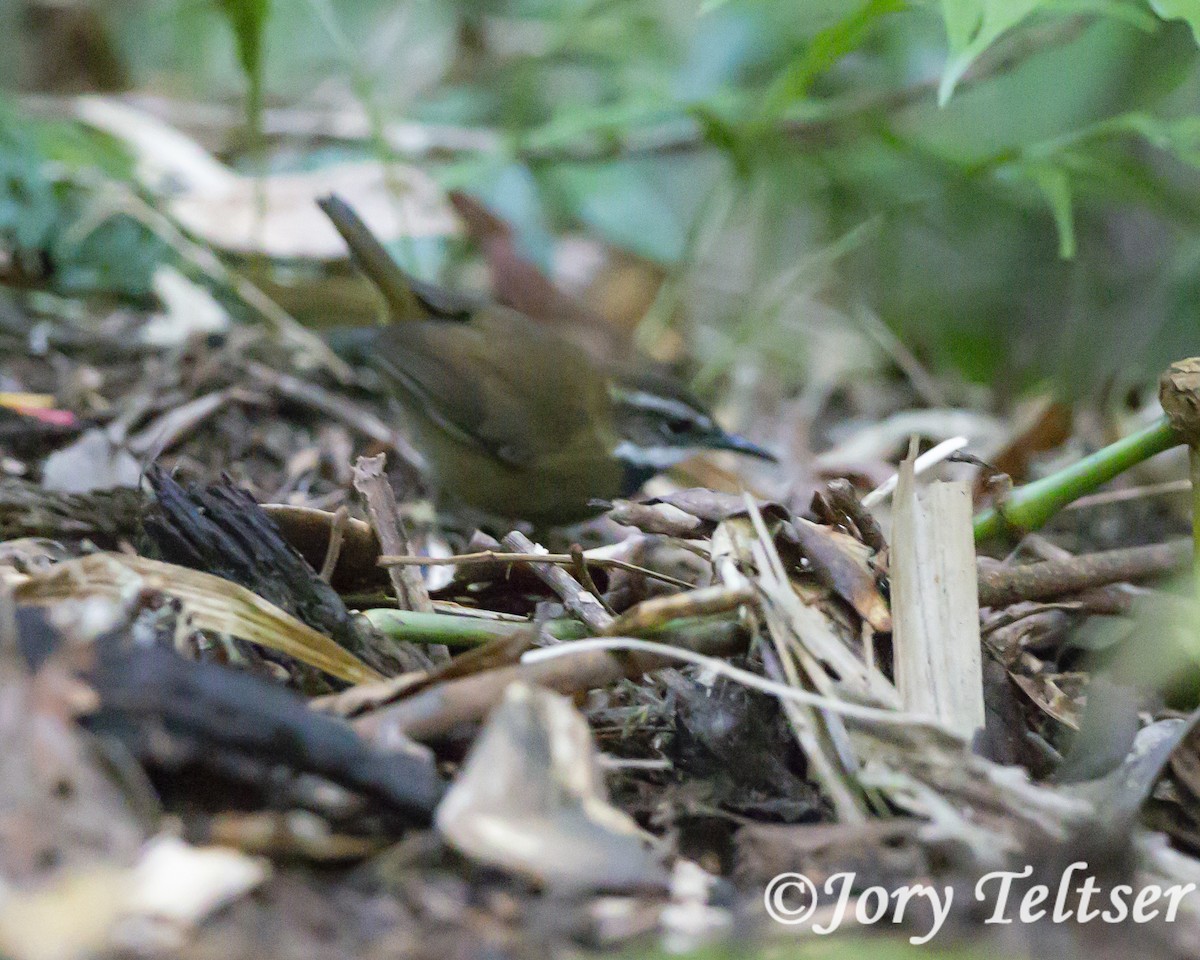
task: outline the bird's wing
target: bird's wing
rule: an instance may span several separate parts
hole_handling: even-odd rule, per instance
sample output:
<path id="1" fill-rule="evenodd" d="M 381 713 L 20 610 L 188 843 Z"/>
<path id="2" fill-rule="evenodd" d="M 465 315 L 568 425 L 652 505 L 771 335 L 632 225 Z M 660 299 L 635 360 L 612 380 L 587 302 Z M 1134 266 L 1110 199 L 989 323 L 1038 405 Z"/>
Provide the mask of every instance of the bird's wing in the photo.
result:
<path id="1" fill-rule="evenodd" d="M 575 444 L 581 436 L 590 436 L 595 417 L 608 423 L 609 403 L 603 378 L 592 370 L 583 351 L 519 314 L 499 308 L 488 308 L 468 323 L 429 322 L 394 324 L 379 330 L 379 345 L 372 363 L 416 402 L 424 414 L 457 437 L 482 447 L 501 461 L 516 466 L 528 463 L 536 454 Z M 531 376 L 529 350 L 536 350 L 536 374 Z"/>
<path id="2" fill-rule="evenodd" d="M 470 319 L 473 314 L 484 307 L 484 301 L 474 295 L 462 293 L 440 285 L 420 280 L 397 267 L 397 271 L 405 280 L 419 303 L 427 312 L 429 317 L 449 321 L 465 321 Z"/>

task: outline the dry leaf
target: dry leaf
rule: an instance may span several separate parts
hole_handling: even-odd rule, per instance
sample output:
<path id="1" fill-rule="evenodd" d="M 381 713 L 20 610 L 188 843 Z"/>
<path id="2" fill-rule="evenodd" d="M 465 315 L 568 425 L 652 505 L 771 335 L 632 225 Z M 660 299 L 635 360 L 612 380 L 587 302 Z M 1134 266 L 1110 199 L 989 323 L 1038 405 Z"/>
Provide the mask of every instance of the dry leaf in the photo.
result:
<path id="1" fill-rule="evenodd" d="M 470 858 L 513 871 L 559 891 L 663 887 L 667 878 L 660 848 L 630 817 L 608 801 L 589 726 L 568 699 L 551 691 L 513 683 L 475 743 L 461 773 L 437 811 L 436 823 L 448 842 Z"/>
<path id="2" fill-rule="evenodd" d="M 244 255 L 259 254 L 278 259 L 336 260 L 345 256 L 345 245 L 315 202 L 318 198 L 337 192 L 358 211 L 374 234 L 385 242 L 400 237 L 450 236 L 461 229 L 452 209 L 437 183 L 419 168 L 399 163 L 358 162 L 337 164 L 311 171 L 246 177 L 223 165 L 194 141 L 150 114 L 108 98 L 86 97 L 75 101 L 78 119 L 123 140 L 136 153 L 138 176 L 152 191 L 171 193 L 170 212 L 188 232 L 220 250 Z"/>

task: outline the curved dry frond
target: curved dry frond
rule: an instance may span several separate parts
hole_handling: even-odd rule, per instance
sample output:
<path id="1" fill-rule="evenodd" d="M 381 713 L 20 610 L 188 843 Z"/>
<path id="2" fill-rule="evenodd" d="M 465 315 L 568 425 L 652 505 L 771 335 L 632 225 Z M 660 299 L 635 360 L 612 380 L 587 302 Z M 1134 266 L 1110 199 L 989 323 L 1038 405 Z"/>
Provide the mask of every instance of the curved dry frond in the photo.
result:
<path id="1" fill-rule="evenodd" d="M 63 562 L 47 572 L 30 578 L 13 589 L 18 603 L 39 605 L 97 595 L 119 600 L 137 590 L 148 588 L 177 597 L 192 625 L 203 630 L 229 635 L 285 654 L 347 682 L 358 683 L 379 680 L 383 677 L 337 643 L 244 587 L 210 574 L 141 557 L 110 553 L 98 553 Z"/>

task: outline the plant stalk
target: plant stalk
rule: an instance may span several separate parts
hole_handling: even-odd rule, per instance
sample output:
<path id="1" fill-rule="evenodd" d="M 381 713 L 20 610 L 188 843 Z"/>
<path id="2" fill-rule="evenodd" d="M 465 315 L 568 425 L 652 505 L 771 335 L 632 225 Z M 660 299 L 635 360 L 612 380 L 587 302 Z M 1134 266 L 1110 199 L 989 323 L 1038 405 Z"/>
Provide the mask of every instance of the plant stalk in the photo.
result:
<path id="1" fill-rule="evenodd" d="M 1183 442 L 1183 438 L 1164 415 L 1148 426 L 1114 443 L 1051 475 L 1014 490 L 999 508 L 990 508 L 980 513 L 974 520 L 974 534 L 976 543 L 997 536 L 1010 528 L 1024 533 L 1039 528 L 1064 506 L 1095 489 L 1130 468 Z"/>

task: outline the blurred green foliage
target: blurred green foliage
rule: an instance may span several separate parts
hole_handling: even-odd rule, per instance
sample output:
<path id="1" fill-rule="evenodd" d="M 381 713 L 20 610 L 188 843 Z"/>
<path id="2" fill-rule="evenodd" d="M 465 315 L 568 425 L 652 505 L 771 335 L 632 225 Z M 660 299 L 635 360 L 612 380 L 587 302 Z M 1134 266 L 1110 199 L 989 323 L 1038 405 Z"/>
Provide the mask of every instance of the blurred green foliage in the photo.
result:
<path id="1" fill-rule="evenodd" d="M 247 81 L 246 103 L 247 123 L 251 131 L 251 141 L 258 149 L 261 138 L 263 99 L 264 56 L 263 43 L 271 10 L 270 0 L 218 0 L 219 7 L 229 22 L 234 37 L 239 65 Z"/>
<path id="2" fill-rule="evenodd" d="M 301 110 L 330 104 L 362 110 L 371 131 L 356 148 L 367 156 L 392 152 L 392 122 L 484 128 L 500 135 L 493 149 L 451 152 L 422 162 L 447 185 L 469 189 L 514 223 L 524 251 L 547 263 L 553 234 L 578 226 L 667 267 L 673 277 L 648 323 L 682 315 L 703 366 L 759 362 L 799 377 L 807 310 L 818 300 L 849 316 L 866 309 L 881 317 L 922 357 L 937 367 L 1016 388 L 1052 376 L 1066 392 L 1092 391 L 1112 378 L 1136 379 L 1180 353 L 1195 353 L 1200 319 L 1200 59 L 1200 6 L 1175 0 L 449 0 L 172 0 L 146 5 L 97 0 L 94 5 L 134 87 L 187 100 L 259 106 Z M 873 227 L 854 249 L 822 261 L 822 252 L 866 223 Z M 302 144 L 276 140 L 273 164 L 304 164 Z M 817 261 L 828 269 L 795 273 L 796 264 Z M 1 43 L 33 43 L 18 28 Z"/>
<path id="3" fill-rule="evenodd" d="M 131 162 L 122 148 L 111 140 L 69 123 L 33 121 L 18 115 L 0 101 L 0 246 L 14 262 L 36 271 L 47 265 L 54 272 L 50 279 L 55 289 L 63 294 L 107 294 L 136 300 L 149 295 L 153 271 L 166 255 L 165 246 L 144 227 L 121 211 L 118 199 L 106 187 L 131 179 Z"/>

